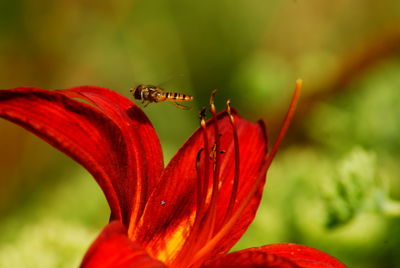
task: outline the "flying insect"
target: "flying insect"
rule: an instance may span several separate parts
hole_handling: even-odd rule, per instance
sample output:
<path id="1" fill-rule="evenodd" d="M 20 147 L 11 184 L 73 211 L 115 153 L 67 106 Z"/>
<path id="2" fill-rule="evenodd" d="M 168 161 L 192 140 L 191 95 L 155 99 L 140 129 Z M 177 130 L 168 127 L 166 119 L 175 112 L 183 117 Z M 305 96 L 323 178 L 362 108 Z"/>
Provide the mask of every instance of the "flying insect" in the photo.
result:
<path id="1" fill-rule="evenodd" d="M 151 103 L 155 103 L 167 101 L 173 104 L 177 107 L 181 109 L 189 109 L 191 108 L 178 103 L 176 102 L 184 102 L 193 100 L 193 96 L 190 96 L 182 93 L 170 92 L 166 92 L 161 88 L 156 86 L 150 85 L 138 85 L 137 87 L 130 90 L 130 91 L 135 99 L 140 100 L 145 103 L 144 107 Z"/>

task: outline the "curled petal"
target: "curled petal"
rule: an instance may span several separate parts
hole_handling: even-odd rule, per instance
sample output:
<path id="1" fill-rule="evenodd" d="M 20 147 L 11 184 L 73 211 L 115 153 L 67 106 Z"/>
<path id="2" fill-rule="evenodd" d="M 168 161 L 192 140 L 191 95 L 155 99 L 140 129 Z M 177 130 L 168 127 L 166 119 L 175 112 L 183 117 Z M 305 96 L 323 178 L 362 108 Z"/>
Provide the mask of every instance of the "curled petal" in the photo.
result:
<path id="1" fill-rule="evenodd" d="M 125 188 L 124 184 L 128 176 L 127 171 L 127 146 L 121 129 L 98 109 L 90 105 L 69 98 L 59 93 L 35 88 L 17 88 L 10 90 L 0 90 L 0 116 L 23 127 L 32 132 L 85 167 L 94 177 L 104 192 L 114 217 L 122 220 L 123 215 L 128 213 L 128 207 L 124 199 Z"/>
<path id="2" fill-rule="evenodd" d="M 141 215 L 148 198 L 161 177 L 161 173 L 163 169 L 163 159 L 161 147 L 158 137 L 151 123 L 142 111 L 127 98 L 115 92 L 105 88 L 89 86 L 83 86 L 64 90 L 57 91 L 70 97 L 83 99 L 91 103 L 96 106 L 120 128 L 127 147 L 126 171 L 127 175 L 126 179 L 120 178 L 116 178 L 117 181 L 123 181 L 125 190 L 123 198 L 128 207 L 128 214 L 123 217 L 127 219 L 130 226 L 135 226 L 137 220 Z"/>
<path id="3" fill-rule="evenodd" d="M 83 268 L 138 268 L 136 267 L 145 268 L 165 268 L 166 266 L 162 263 L 150 257 L 146 252 L 139 244 L 135 243 L 128 238 L 124 227 L 119 221 L 114 221 L 107 225 L 99 236 L 90 247 L 83 260 L 80 267 Z"/>

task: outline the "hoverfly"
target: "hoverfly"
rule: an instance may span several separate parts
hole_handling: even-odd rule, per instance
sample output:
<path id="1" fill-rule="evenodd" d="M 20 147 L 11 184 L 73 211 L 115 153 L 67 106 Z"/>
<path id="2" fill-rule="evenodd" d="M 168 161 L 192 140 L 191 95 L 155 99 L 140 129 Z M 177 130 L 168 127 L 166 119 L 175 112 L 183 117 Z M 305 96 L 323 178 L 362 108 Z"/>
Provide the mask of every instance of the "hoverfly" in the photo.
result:
<path id="1" fill-rule="evenodd" d="M 139 85 L 135 88 L 130 90 L 130 91 L 135 99 L 140 100 L 144 103 L 147 102 L 144 106 L 145 107 L 150 103 L 154 102 L 156 103 L 165 101 L 169 101 L 177 107 L 183 109 L 189 109 L 191 108 L 180 104 L 176 102 L 180 102 L 189 101 L 193 100 L 193 96 L 186 95 L 181 93 L 169 92 L 165 92 L 162 88 L 151 85 Z"/>

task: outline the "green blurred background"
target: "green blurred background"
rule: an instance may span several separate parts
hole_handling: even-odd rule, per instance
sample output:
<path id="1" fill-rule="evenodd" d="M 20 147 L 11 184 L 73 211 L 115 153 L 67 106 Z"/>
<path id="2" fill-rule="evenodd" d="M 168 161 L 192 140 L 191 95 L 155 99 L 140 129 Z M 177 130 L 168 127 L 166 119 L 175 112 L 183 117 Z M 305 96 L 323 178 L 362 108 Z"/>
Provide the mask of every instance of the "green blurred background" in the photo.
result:
<path id="1" fill-rule="evenodd" d="M 218 87 L 217 104 L 221 110 L 228 97 L 241 114 L 251 120 L 264 119 L 273 138 L 285 113 L 295 80 L 300 77 L 304 79 L 304 88 L 295 121 L 270 171 L 263 201 L 255 221 L 235 249 L 279 242 L 296 242 L 319 248 L 337 257 L 350 267 L 400 267 L 400 123 L 400 0 L 367 1 L 273 0 L 205 0 L 201 1 L 167 0 L 144 1 L 34 0 L 1 1 L 0 6 L 0 89 L 28 86 L 56 89 L 88 84 L 108 87 L 129 96 L 128 89 L 140 83 L 156 84 L 170 90 L 194 95 L 191 111 L 180 110 L 166 103 L 148 106 L 145 110 L 159 133 L 167 162 L 198 125 L 197 111 L 206 104 L 211 90 Z M 85 251 L 107 221 L 109 214 L 105 199 L 93 179 L 77 164 L 42 141 L 13 124 L 0 120 L 0 267 L 73 267 L 78 265 Z"/>

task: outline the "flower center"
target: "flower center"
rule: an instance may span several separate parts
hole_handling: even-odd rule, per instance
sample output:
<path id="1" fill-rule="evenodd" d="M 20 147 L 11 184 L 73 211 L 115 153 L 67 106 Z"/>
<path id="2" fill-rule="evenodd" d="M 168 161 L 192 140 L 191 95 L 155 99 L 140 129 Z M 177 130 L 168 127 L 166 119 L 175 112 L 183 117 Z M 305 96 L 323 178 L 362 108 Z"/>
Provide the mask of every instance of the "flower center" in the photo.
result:
<path id="1" fill-rule="evenodd" d="M 200 113 L 200 125 L 202 129 L 203 141 L 204 147 L 198 151 L 196 165 L 197 177 L 196 196 L 196 213 L 194 222 L 191 231 L 184 244 L 181 251 L 175 260 L 172 266 L 187 267 L 195 267 L 202 263 L 204 256 L 199 256 L 197 259 L 193 258 L 199 250 L 203 249 L 207 252 L 214 249 L 215 246 L 207 247 L 209 241 L 219 232 L 224 228 L 224 223 L 227 222 L 232 215 L 237 195 L 239 182 L 240 166 L 239 140 L 234 118 L 231 111 L 230 105 L 230 101 L 227 102 L 227 114 L 231 125 L 234 147 L 234 174 L 229 201 L 225 210 L 222 222 L 216 222 L 218 210 L 217 208 L 220 188 L 223 187 L 220 176 L 221 168 L 221 156 L 225 151 L 221 150 L 221 146 L 218 120 L 214 101 L 215 89 L 210 97 L 210 109 L 212 116 L 213 129 L 212 129 L 214 144 L 210 146 L 206 121 L 205 116 L 205 107 Z"/>
<path id="2" fill-rule="evenodd" d="M 180 252 L 171 265 L 171 267 L 199 267 L 216 247 L 221 240 L 225 237 L 234 226 L 256 193 L 264 179 L 267 171 L 280 145 L 293 117 L 295 108 L 299 97 L 302 81 L 297 80 L 295 90 L 289 108 L 278 136 L 270 152 L 267 153 L 263 162 L 261 170 L 254 184 L 240 203 L 235 207 L 237 199 L 238 188 L 240 176 L 240 162 L 239 141 L 236 123 L 230 107 L 230 102 L 228 99 L 226 112 L 230 122 L 234 146 L 234 176 L 231 189 L 229 201 L 225 210 L 222 222 L 216 222 L 217 214 L 218 195 L 221 187 L 225 187 L 220 177 L 221 161 L 221 147 L 218 120 L 214 103 L 215 90 L 212 92 L 210 100 L 210 110 L 212 114 L 213 131 L 215 143 L 210 147 L 207 131 L 207 126 L 205 118 L 205 108 L 200 113 L 200 123 L 202 130 L 204 147 L 198 152 L 196 164 L 197 175 L 196 200 L 197 206 L 195 218 L 192 228 Z M 210 178 L 211 173 L 213 174 L 211 184 L 211 196 L 209 196 Z M 212 170 L 208 156 L 211 156 L 212 162 Z M 202 158 L 204 164 L 200 165 Z M 201 165 L 203 170 L 199 169 Z"/>

